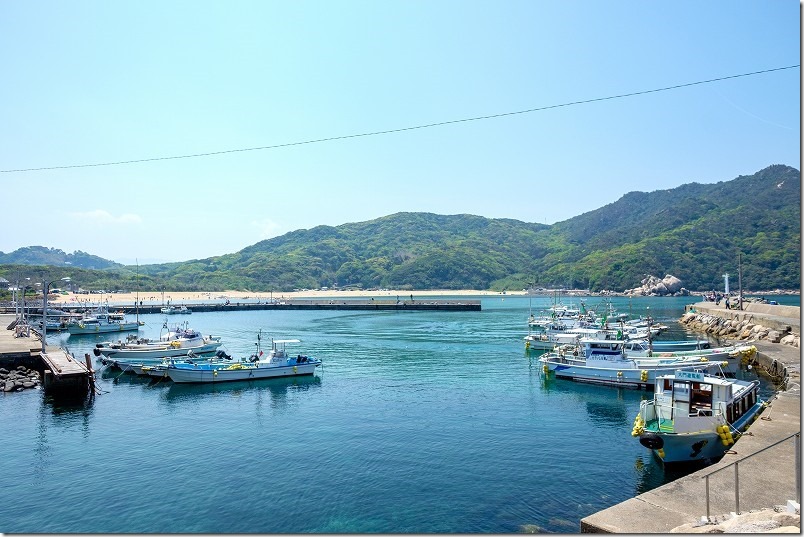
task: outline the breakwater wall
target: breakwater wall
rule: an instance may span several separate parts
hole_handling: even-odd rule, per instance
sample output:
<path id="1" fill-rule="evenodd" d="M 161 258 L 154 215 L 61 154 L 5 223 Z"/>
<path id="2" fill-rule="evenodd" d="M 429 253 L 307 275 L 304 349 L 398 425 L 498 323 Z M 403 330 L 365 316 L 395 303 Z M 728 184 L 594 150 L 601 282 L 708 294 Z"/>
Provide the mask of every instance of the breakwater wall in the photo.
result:
<path id="1" fill-rule="evenodd" d="M 727 309 L 710 302 L 704 302 L 685 306 L 685 313 L 679 321 L 695 331 L 703 332 L 720 339 L 755 340 L 766 339 L 771 342 L 784 344 L 800 348 L 800 307 L 762 304 L 744 304 L 744 310 Z"/>
<path id="2" fill-rule="evenodd" d="M 759 351 L 751 363 L 760 372 L 784 389 L 792 376 L 795 382 L 800 382 L 800 361 L 782 360 L 779 353 L 789 347 L 796 351 L 796 355 L 800 355 L 800 307 L 759 304 L 744 304 L 744 310 L 732 310 L 709 302 L 687 305 L 680 323 L 695 331 L 704 333 L 720 340 L 770 343 L 770 345 L 757 346 Z"/>
<path id="3" fill-rule="evenodd" d="M 285 311 L 294 310 L 338 310 L 373 311 L 481 311 L 481 300 L 407 300 L 403 301 L 362 299 L 356 300 L 312 299 L 291 299 L 290 300 L 263 302 L 234 301 L 229 303 L 215 302 L 181 303 L 193 312 L 234 311 L 279 310 Z M 121 311 L 127 314 L 157 314 L 161 313 L 162 305 L 144 304 L 138 307 L 134 305 L 109 304 L 110 310 Z M 49 304 L 49 308 L 58 309 L 68 312 L 78 312 L 90 309 L 86 305 L 64 304 Z M 41 306 L 37 307 L 26 307 L 26 313 L 41 315 Z M 14 307 L 0 308 L 0 313 L 14 313 Z"/>

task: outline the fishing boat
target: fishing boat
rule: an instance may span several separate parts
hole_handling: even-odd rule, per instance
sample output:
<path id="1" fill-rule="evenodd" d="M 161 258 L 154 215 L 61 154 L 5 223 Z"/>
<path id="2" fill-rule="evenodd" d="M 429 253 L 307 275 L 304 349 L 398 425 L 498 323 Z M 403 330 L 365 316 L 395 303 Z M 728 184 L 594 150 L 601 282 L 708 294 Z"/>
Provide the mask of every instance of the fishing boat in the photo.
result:
<path id="1" fill-rule="evenodd" d="M 161 313 L 166 314 L 191 314 L 192 312 L 190 309 L 183 305 L 181 306 L 175 306 L 169 305 L 160 309 Z"/>
<path id="2" fill-rule="evenodd" d="M 698 356 L 686 357 L 661 357 L 643 358 L 626 356 L 623 352 L 623 341 L 613 340 L 599 340 L 583 339 L 580 345 L 565 346 L 544 354 L 539 358 L 545 374 L 552 372 L 556 378 L 570 379 L 575 381 L 649 390 L 653 388 L 656 377 L 677 370 L 708 370 L 724 373 L 723 369 L 731 365 L 727 362 L 710 361 L 706 358 Z"/>
<path id="3" fill-rule="evenodd" d="M 62 331 L 66 330 L 70 323 L 74 323 L 83 318 L 83 315 L 76 313 L 67 312 L 59 309 L 48 308 L 47 313 L 47 322 L 46 331 Z M 37 316 L 29 316 L 29 324 L 34 327 L 41 330 L 42 326 L 42 315 Z"/>
<path id="4" fill-rule="evenodd" d="M 736 373 L 741 363 L 750 360 L 757 353 L 757 348 L 753 345 L 748 344 L 738 345 L 728 345 L 721 347 L 687 350 L 656 350 L 654 342 L 642 341 L 624 341 L 623 346 L 623 353 L 627 356 L 633 358 L 705 358 L 711 361 L 727 361 L 729 364 L 725 370 L 729 374 Z"/>
<path id="5" fill-rule="evenodd" d="M 566 345 L 575 345 L 579 344 L 581 339 L 587 338 L 598 339 L 623 339 L 623 334 L 615 330 L 600 328 L 577 328 L 563 329 L 545 332 L 541 331 L 529 334 L 524 337 L 526 350 L 549 350 Z"/>
<path id="6" fill-rule="evenodd" d="M 652 352 L 673 352 L 686 351 L 703 350 L 712 348 L 710 340 L 660 340 L 632 339 L 631 346 L 626 348 L 626 350 L 652 350 Z"/>
<path id="7" fill-rule="evenodd" d="M 224 351 L 219 349 L 213 354 L 200 355 L 191 350 L 181 355 L 175 356 L 152 358 L 145 358 L 137 357 L 126 359 L 116 358 L 118 359 L 101 358 L 101 362 L 107 365 L 125 372 L 144 376 L 146 375 L 167 377 L 165 370 L 172 359 L 176 363 L 212 363 L 225 365 L 229 365 L 233 363 L 233 358 Z"/>
<path id="8" fill-rule="evenodd" d="M 766 405 L 758 398 L 759 380 L 747 381 L 721 378 L 694 371 L 676 371 L 676 373 L 656 377 L 653 400 L 642 401 L 638 415 L 635 419 L 632 435 L 639 438 L 640 443 L 651 451 L 666 464 L 719 459 L 731 447 L 757 418 Z"/>
<path id="9" fill-rule="evenodd" d="M 105 364 L 117 362 L 126 362 L 143 363 L 139 360 L 148 359 L 160 359 L 164 357 L 173 357 L 185 355 L 192 350 L 195 354 L 200 355 L 215 353 L 222 344 L 220 337 L 210 335 L 204 336 L 196 330 L 190 329 L 186 323 L 182 326 L 178 326 L 164 334 L 160 333 L 159 340 L 155 341 L 145 338 L 128 337 L 126 341 L 108 342 L 102 342 L 97 344 L 92 352 Z M 164 323 L 162 330 L 167 329 L 167 323 Z"/>
<path id="10" fill-rule="evenodd" d="M 286 350 L 286 344 L 300 343 L 299 339 L 272 340 L 272 349 L 265 355 L 259 348 L 260 337 L 258 336 L 258 351 L 247 360 L 241 360 L 225 367 L 218 367 L 218 364 L 208 364 L 198 363 L 190 364 L 177 362 L 169 364 L 167 368 L 167 374 L 174 383 L 211 383 L 242 380 L 248 380 L 305 375 L 312 375 L 317 367 L 322 364 L 321 360 L 303 355 L 289 356 Z"/>
<path id="11" fill-rule="evenodd" d="M 757 350 L 754 345 L 746 344 L 682 351 L 657 351 L 653 349 L 651 341 L 637 340 L 639 341 L 623 340 L 616 338 L 608 337 L 599 339 L 589 338 L 582 338 L 577 343 L 583 357 L 588 358 L 597 354 L 608 355 L 622 354 L 623 358 L 638 359 L 661 359 L 665 361 L 678 360 L 688 360 L 720 362 L 724 374 L 734 376 L 737 372 L 741 364 L 749 362 L 755 355 Z"/>
<path id="12" fill-rule="evenodd" d="M 125 321 L 125 315 L 121 312 L 109 312 L 107 307 L 101 307 L 92 312 L 84 315 L 77 321 L 67 324 L 66 329 L 70 335 L 77 335 L 127 331 L 138 330 L 144 323 L 140 321 Z"/>

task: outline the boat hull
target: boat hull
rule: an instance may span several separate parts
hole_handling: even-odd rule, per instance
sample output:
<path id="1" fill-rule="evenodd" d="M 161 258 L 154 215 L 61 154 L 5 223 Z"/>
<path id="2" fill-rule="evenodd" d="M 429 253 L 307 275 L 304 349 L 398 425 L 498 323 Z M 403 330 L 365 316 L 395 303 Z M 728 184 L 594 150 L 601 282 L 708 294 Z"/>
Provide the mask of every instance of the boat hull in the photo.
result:
<path id="1" fill-rule="evenodd" d="M 167 345 L 156 349 L 146 350 L 111 349 L 103 348 L 98 351 L 105 356 L 107 360 L 123 362 L 138 363 L 143 363 L 142 360 L 155 360 L 160 361 L 165 357 L 171 357 L 186 356 L 190 350 L 197 355 L 201 355 L 213 353 L 223 344 L 218 341 L 212 341 L 199 346 L 189 347 L 174 347 Z"/>
<path id="2" fill-rule="evenodd" d="M 624 364 L 620 367 L 594 367 L 556 362 L 547 360 L 543 362 L 548 371 L 553 372 L 556 378 L 568 379 L 573 381 L 616 386 L 626 388 L 652 390 L 657 376 L 669 374 L 678 370 L 686 370 L 691 371 L 715 368 L 716 363 L 699 362 L 684 364 L 675 363 L 660 366 L 628 367 L 628 364 Z"/>
<path id="3" fill-rule="evenodd" d="M 123 323 L 100 324 L 92 325 L 86 325 L 83 327 L 78 324 L 71 324 L 67 326 L 66 330 L 72 335 L 94 334 L 101 333 L 117 332 L 138 330 L 141 325 L 137 322 L 127 322 Z"/>
<path id="4" fill-rule="evenodd" d="M 236 369 L 223 368 L 217 369 L 201 365 L 192 368 L 186 367 L 168 367 L 168 375 L 174 383 L 213 383 L 243 380 L 252 380 L 270 378 L 307 375 L 312 375 L 320 362 L 310 362 L 303 364 L 261 367 L 249 365 L 244 365 Z"/>
<path id="5" fill-rule="evenodd" d="M 711 430 L 675 434 L 652 430 L 646 430 L 640 437 L 640 442 L 643 446 L 648 447 L 664 464 L 674 464 L 701 461 L 713 461 L 722 457 L 732 447 L 732 443 L 724 443 L 721 436 L 716 432 L 716 428 L 722 422 L 713 419 Z M 764 408 L 764 404 L 760 401 L 755 404 L 732 425 L 732 429 L 742 433 L 754 422 Z"/>

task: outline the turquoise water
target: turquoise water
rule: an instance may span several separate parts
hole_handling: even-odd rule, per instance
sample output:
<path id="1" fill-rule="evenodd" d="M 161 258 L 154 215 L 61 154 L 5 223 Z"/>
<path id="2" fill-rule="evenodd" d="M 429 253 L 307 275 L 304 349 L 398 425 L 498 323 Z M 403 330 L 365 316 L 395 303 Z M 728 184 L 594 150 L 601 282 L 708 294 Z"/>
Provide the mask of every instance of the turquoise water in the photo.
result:
<path id="1" fill-rule="evenodd" d="M 184 318 L 200 331 L 222 336 L 225 350 L 238 356 L 252 353 L 259 329 L 266 337 L 302 339 L 297 351 L 324 360 L 314 377 L 195 386 L 156 382 L 104 369 L 99 376 L 101 393 L 88 402 L 57 403 L 32 390 L 0 396 L 4 461 L 0 503 L 0 533 L 508 533 L 534 527 L 546 532 L 577 533 L 581 518 L 675 479 L 629 433 L 641 399 L 649 394 L 546 378 L 524 348 L 527 314 L 549 304 L 549 298 L 500 296 L 482 297 L 482 312 L 399 312 L 283 311 L 195 313 Z M 649 313 L 670 326 L 673 339 L 686 335 L 676 322 L 690 298 L 648 299 L 614 299 L 619 312 Z M 49 337 L 80 357 L 104 337 L 61 335 Z M 158 336 L 164 315 L 147 315 L 141 335 Z"/>

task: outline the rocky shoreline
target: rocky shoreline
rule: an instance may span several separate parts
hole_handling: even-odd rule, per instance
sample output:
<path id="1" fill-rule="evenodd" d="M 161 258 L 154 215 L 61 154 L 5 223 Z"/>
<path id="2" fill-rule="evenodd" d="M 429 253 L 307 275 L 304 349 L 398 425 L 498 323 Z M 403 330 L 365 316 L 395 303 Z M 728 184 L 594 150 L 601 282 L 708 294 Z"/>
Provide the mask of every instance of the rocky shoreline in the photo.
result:
<path id="1" fill-rule="evenodd" d="M 10 370 L 0 367 L 0 386 L 3 392 L 22 391 L 26 389 L 37 389 L 41 384 L 41 378 L 39 373 L 35 370 L 26 368 L 25 366 L 19 366 L 15 369 Z"/>

